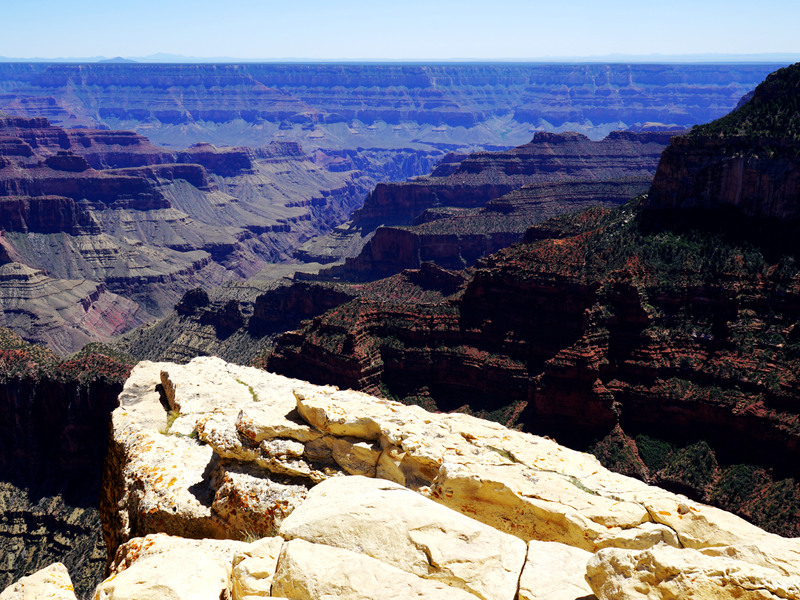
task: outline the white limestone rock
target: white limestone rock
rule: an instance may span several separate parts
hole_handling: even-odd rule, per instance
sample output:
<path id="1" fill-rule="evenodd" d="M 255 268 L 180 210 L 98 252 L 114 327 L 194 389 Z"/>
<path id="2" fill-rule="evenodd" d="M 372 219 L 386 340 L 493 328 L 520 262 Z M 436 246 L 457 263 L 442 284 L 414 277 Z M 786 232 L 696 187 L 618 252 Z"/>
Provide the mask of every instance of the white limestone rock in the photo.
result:
<path id="1" fill-rule="evenodd" d="M 644 551 L 635 551 L 610 548 L 599 551 L 588 563 L 586 579 L 599 600 L 670 600 L 678 598 L 690 598 L 698 600 L 771 600 L 800 598 L 800 575 L 787 575 L 767 567 L 721 555 L 712 556 L 693 549 L 678 549 L 666 546 L 658 546 Z"/>
<path id="2" fill-rule="evenodd" d="M 304 500 L 307 492 L 307 486 L 293 481 L 279 478 L 254 465 L 223 460 L 215 469 L 212 480 L 212 487 L 216 490 L 211 508 L 212 513 L 226 525 L 230 537 L 242 539 L 255 536 L 274 536 L 283 519 L 288 515 Z"/>
<path id="3" fill-rule="evenodd" d="M 282 522 L 280 533 L 286 539 L 296 538 L 362 553 L 418 576 L 462 588 L 485 600 L 514 600 L 517 590 L 517 585 L 526 554 L 526 544 L 517 538 L 501 532 L 434 502 L 395 483 L 358 476 L 331 478 L 312 489 L 304 503 Z"/>
<path id="4" fill-rule="evenodd" d="M 593 592 L 585 580 L 586 565 L 592 556 L 590 552 L 555 542 L 529 541 L 527 559 L 520 578 L 518 600 L 587 600 L 594 599 Z"/>
<path id="5" fill-rule="evenodd" d="M 65 566 L 61 563 L 53 563 L 47 567 L 21 579 L 6 588 L 0 595 L 0 600 L 77 600 L 69 574 Z"/>
<path id="6" fill-rule="evenodd" d="M 437 581 L 422 578 L 363 554 L 321 544 L 314 544 L 298 538 L 284 544 L 273 583 L 272 596 L 282 596 L 296 600 L 407 600 L 411 598 L 419 600 L 476 600 L 477 597 L 459 588 L 451 587 Z"/>
<path id="7" fill-rule="evenodd" d="M 725 594 L 749 577 L 776 597 L 792 597 L 800 568 L 800 540 L 787 540 L 765 532 L 728 513 L 604 469 L 594 457 L 559 446 L 554 442 L 461 414 L 437 414 L 359 393 L 325 388 L 204 357 L 186 365 L 140 362 L 125 387 L 113 417 L 114 432 L 107 465 L 108 482 L 101 508 L 111 549 L 133 536 L 160 531 L 192 537 L 242 538 L 279 532 L 293 540 L 284 544 L 271 592 L 292 597 L 400 598 L 419 592 L 430 597 L 513 598 L 526 550 L 531 557 L 521 576 L 520 600 L 546 593 L 550 558 L 571 572 L 560 589 L 570 595 L 586 551 L 598 553 L 589 563 L 598 598 L 666 598 L 676 585 L 697 576 L 709 590 Z M 264 597 L 276 547 L 263 556 L 241 554 L 243 596 Z M 534 540 L 571 545 L 561 559 L 533 552 Z M 162 384 L 171 408 L 181 413 L 169 429 L 157 386 Z M 620 572 L 634 572 L 640 583 L 626 582 Z M 383 594 L 383 580 L 396 582 L 395 590 Z M 231 578 L 229 563 L 217 582 Z M 125 575 L 121 570 L 107 584 Z"/>
<path id="8" fill-rule="evenodd" d="M 284 540 L 279 537 L 268 537 L 252 543 L 249 548 L 239 551 L 234 555 L 232 563 L 232 600 L 254 600 L 261 598 L 270 597 L 273 579 L 277 566 L 278 559 Z"/>
<path id="9" fill-rule="evenodd" d="M 133 370 L 120 397 L 120 406 L 112 414 L 113 436 L 108 459 L 111 489 L 106 490 L 102 509 L 113 526 L 111 549 L 133 537 L 159 532 L 192 537 L 244 537 L 246 533 L 269 534 L 304 496 L 304 488 L 329 476 L 305 458 L 305 443 L 323 436 L 297 416 L 294 389 L 317 389 L 311 384 L 267 373 L 257 369 L 228 364 L 218 358 L 202 357 L 186 365 L 142 361 Z M 262 427 L 247 419 L 254 414 L 270 422 Z M 168 409 L 178 416 L 168 424 Z M 249 475 L 260 471 L 259 482 Z M 332 456 L 327 463 L 336 466 Z M 287 477 L 300 478 L 287 483 Z"/>
<path id="10" fill-rule="evenodd" d="M 161 534 L 156 534 L 130 540 L 118 550 L 112 569 L 112 574 L 96 588 L 93 600 L 218 600 L 230 592 L 230 578 L 232 561 L 236 552 L 247 549 L 247 543 L 229 540 L 193 540 Z"/>
<path id="11" fill-rule="evenodd" d="M 135 367 L 120 396 L 120 406 L 112 412 L 112 438 L 107 459 L 109 483 L 104 490 L 105 501 L 100 503 L 108 522 L 116 522 L 115 539 L 122 543 L 133 537 L 160 531 L 178 535 L 201 537 L 225 537 L 225 529 L 213 517 L 210 506 L 213 493 L 207 476 L 214 459 L 213 448 L 188 437 L 167 434 L 167 412 L 162 405 L 158 389 L 161 371 L 170 364 L 143 361 Z"/>
<path id="12" fill-rule="evenodd" d="M 729 513 L 700 504 L 626 476 L 607 471 L 593 456 L 565 448 L 552 441 L 513 430 L 463 414 L 430 414 L 420 408 L 372 398 L 359 392 L 318 390 L 296 392 L 298 413 L 317 429 L 331 436 L 344 436 L 378 444 L 383 450 L 376 467 L 376 475 L 430 495 L 438 502 L 524 540 L 556 541 L 591 551 L 606 547 L 641 549 L 660 543 L 700 548 L 774 537 Z"/>

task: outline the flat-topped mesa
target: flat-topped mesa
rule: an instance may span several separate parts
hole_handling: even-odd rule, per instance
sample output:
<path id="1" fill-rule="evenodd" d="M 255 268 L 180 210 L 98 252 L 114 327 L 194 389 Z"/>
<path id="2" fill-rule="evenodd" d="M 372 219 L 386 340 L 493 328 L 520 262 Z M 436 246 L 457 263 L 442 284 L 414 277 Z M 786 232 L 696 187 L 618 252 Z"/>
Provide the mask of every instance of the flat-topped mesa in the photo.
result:
<path id="1" fill-rule="evenodd" d="M 427 177 L 404 183 L 379 184 L 353 216 L 353 226 L 369 230 L 381 225 L 408 225 L 425 210 L 437 206 L 468 208 L 482 207 L 489 201 L 527 184 L 571 180 L 604 180 L 631 177 L 652 177 L 662 151 L 674 132 L 636 134 L 628 132 L 608 136 L 600 141 L 593 141 L 579 133 L 551 133 L 537 132 L 531 142 L 506 151 L 494 152 L 479 152 L 468 156 L 455 167 L 450 166 Z"/>
<path id="2" fill-rule="evenodd" d="M 264 159 L 273 162 L 279 162 L 299 158 L 305 158 L 306 154 L 302 147 L 298 142 L 292 141 L 279 141 L 273 140 L 266 146 L 252 149 L 252 151 L 257 158 Z M 343 170 L 351 170 L 352 166 L 349 168 Z"/>
<path id="3" fill-rule="evenodd" d="M 210 178 L 206 169 L 199 164 L 170 163 L 108 170 L 106 172 L 124 176 L 143 177 L 156 182 L 178 180 L 184 180 L 201 191 L 216 191 L 217 187 Z"/>
<path id="4" fill-rule="evenodd" d="M 253 150 L 244 147 L 230 148 L 218 148 L 209 143 L 198 143 L 183 151 L 177 153 L 177 162 L 200 164 L 212 173 L 223 176 L 232 176 L 244 173 L 253 173 Z"/>
<path id="5" fill-rule="evenodd" d="M 618 205 L 646 191 L 662 151 L 675 131 L 640 133 L 614 131 L 600 142 L 575 132 L 557 133 L 537 132 L 531 142 L 508 150 L 476 153 L 465 156 L 450 154 L 430 175 L 401 183 L 378 184 L 353 216 L 348 228 L 340 228 L 326 238 L 328 247 L 317 240 L 306 243 L 297 256 L 326 263 L 323 257 L 345 259 L 345 265 L 335 265 L 318 273 L 321 278 L 357 281 L 372 280 L 391 275 L 405 268 L 417 268 L 422 262 L 432 261 L 447 268 L 464 268 L 484 256 L 521 240 L 526 228 L 551 216 L 594 204 Z M 527 190 L 522 199 L 518 194 L 499 203 L 495 201 L 526 186 L 554 186 Z M 576 186 L 561 185 L 573 181 Z"/>
<path id="6" fill-rule="evenodd" d="M 153 182 L 134 173 L 114 171 L 108 167 L 136 167 L 174 161 L 172 154 L 154 146 L 141 136 L 127 132 L 68 130 L 52 126 L 44 119 L 0 118 L 0 151 L 5 157 L 0 166 L 0 193 L 4 196 L 62 196 L 77 201 L 85 201 L 97 209 L 112 207 L 145 210 L 171 207 L 170 203 Z"/>
<path id="7" fill-rule="evenodd" d="M 694 573 L 721 598 L 734 597 L 738 589 L 730 583 L 749 578 L 757 589 L 800 591 L 800 541 L 771 535 L 730 514 L 604 469 L 594 457 L 562 447 L 551 441 L 462 414 L 437 414 L 359 393 L 318 386 L 210 358 L 199 358 L 186 365 L 142 362 L 132 371 L 112 417 L 112 438 L 106 465 L 101 510 L 113 576 L 99 586 L 95 598 L 126 599 L 125 585 L 158 585 L 186 585 L 189 578 L 174 579 L 175 569 L 155 571 L 146 556 L 159 556 L 162 564 L 192 548 L 196 557 L 223 550 L 221 578 L 201 598 L 218 598 L 227 586 L 240 599 L 244 590 L 268 589 L 289 598 L 325 597 L 326 585 L 348 598 L 402 598 L 397 589 L 421 588 L 415 597 L 497 600 L 532 599 L 543 582 L 588 596 L 593 591 L 600 600 L 645 598 L 640 589 L 615 595 L 617 577 L 624 577 L 631 560 L 654 594 L 670 589 L 676 576 L 688 578 Z M 251 535 L 270 536 L 248 546 L 239 542 L 195 541 L 163 536 L 242 539 Z M 747 598 L 767 599 L 795 597 L 761 592 Z M 564 564 L 545 566 L 554 552 Z M 671 577 L 646 565 L 664 564 Z M 379 577 L 381 590 L 368 587 Z"/>
<path id="8" fill-rule="evenodd" d="M 462 269 L 473 265 L 480 259 L 523 240 L 524 234 L 531 226 L 557 215 L 596 206 L 616 207 L 645 192 L 650 184 L 650 177 L 627 177 L 621 179 L 599 180 L 579 180 L 575 179 L 529 184 L 489 201 L 482 208 L 456 209 L 441 207 L 427 209 L 416 218 L 413 225 L 379 227 L 357 256 L 346 258 L 344 265 L 336 265 L 320 271 L 320 276 L 333 279 L 340 278 L 352 281 L 370 281 L 390 276 L 404 269 L 417 269 L 429 261 L 448 269 Z"/>
<path id="9" fill-rule="evenodd" d="M 52 125 L 46 118 L 4 117 L 0 116 L 0 148 L 7 143 L 15 142 L 31 148 L 38 156 L 57 155 L 66 151 L 83 157 L 95 169 L 130 167 L 175 162 L 172 153 L 151 143 L 148 139 L 136 133 L 128 131 L 114 131 L 99 129 L 65 129 Z"/>

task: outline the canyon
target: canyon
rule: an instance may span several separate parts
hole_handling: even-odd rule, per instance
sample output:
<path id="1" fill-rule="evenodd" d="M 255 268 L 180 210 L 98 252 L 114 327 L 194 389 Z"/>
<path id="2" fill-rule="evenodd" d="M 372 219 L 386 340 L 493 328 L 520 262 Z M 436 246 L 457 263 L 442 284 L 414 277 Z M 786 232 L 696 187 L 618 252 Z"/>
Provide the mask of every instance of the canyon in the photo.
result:
<path id="1" fill-rule="evenodd" d="M 201 141 L 221 146 L 263 146 L 273 139 L 298 141 L 309 154 L 317 149 L 460 147 L 516 146 L 528 142 L 534 131 L 578 131 L 598 140 L 612 131 L 656 122 L 680 129 L 718 118 L 736 106 L 740 98 L 781 65 L 753 64 L 726 65 L 656 64 L 103 64 L 0 63 L 0 110 L 22 116 L 42 116 L 61 126 L 133 130 L 164 146 L 182 148 Z"/>
<path id="2" fill-rule="evenodd" d="M 725 112 L 772 67 L 762 65 L 467 65 L 175 65 L 3 63 L 0 67 L 0 110 L 14 116 L 3 117 L 0 168 L 2 239 L 4 307 L 2 324 L 65 355 L 92 341 L 106 342 L 131 329 L 167 316 L 186 291 L 254 279 L 242 288 L 227 286 L 220 292 L 222 306 L 235 299 L 246 323 L 254 309 L 253 289 L 266 291 L 288 271 L 274 264 L 297 259 L 308 264 L 296 270 L 313 273 L 316 263 L 352 261 L 323 274 L 322 278 L 378 278 L 432 259 L 450 268 L 467 266 L 482 256 L 520 240 L 525 227 L 554 213 L 595 202 L 618 203 L 643 190 L 669 133 L 657 130 L 697 123 Z M 492 206 L 478 216 L 416 211 L 450 205 L 475 208 L 524 184 L 580 176 L 569 164 L 582 153 L 597 154 L 590 139 L 572 133 L 550 139 L 542 130 L 576 129 L 597 137 L 626 126 L 655 132 L 606 136 L 610 162 L 618 161 L 619 177 L 642 177 L 638 185 L 622 182 L 605 186 L 541 191 L 545 198 Z M 443 159 L 428 181 L 383 187 L 375 183 L 423 175 Z M 532 159 L 559 145 L 574 156 L 539 164 Z M 525 141 L 503 163 L 490 153 Z M 487 228 L 487 232 L 459 234 L 468 222 Z M 423 237 L 404 228 L 420 217 Z M 611 147 L 631 157 L 625 169 Z M 420 195 L 406 212 L 404 193 Z M 614 166 L 595 163 L 612 180 Z M 200 351 L 209 344 L 189 343 L 186 352 Z M 384 225 L 365 249 L 377 225 Z M 647 156 L 635 165 L 637 152 Z"/>
<path id="3" fill-rule="evenodd" d="M 403 105 L 395 97 L 375 115 L 348 109 L 347 85 L 334 96 L 345 122 L 318 105 L 301 120 L 295 95 L 309 106 L 314 93 L 300 67 L 216 67 L 211 94 L 252 86 L 258 68 L 283 72 L 288 81 L 263 92 L 263 112 L 250 119 L 231 92 L 229 113 L 197 113 L 208 66 L 193 66 L 195 92 L 182 95 L 183 108 L 147 113 L 114 112 L 103 95 L 127 65 L 13 66 L 0 101 L 28 116 L 3 116 L 0 158 L 4 300 L 20 332 L 39 322 L 38 338 L 63 352 L 167 313 L 168 318 L 128 332 L 115 348 L 93 343 L 68 360 L 0 328 L 3 430 L 0 540 L 7 599 L 55 585 L 65 597 L 128 598 L 170 593 L 180 597 L 384 597 L 412 589 L 422 597 L 538 598 L 556 589 L 568 598 L 666 598 L 692 587 L 711 597 L 783 598 L 800 596 L 797 377 L 798 270 L 797 253 L 797 66 L 774 73 L 728 116 L 680 136 L 658 124 L 603 136 L 608 111 L 625 109 L 625 100 L 610 100 L 590 121 L 577 98 L 608 95 L 603 85 L 576 89 L 560 106 L 549 88 L 552 123 L 529 120 L 523 145 L 513 149 L 478 136 L 488 103 L 468 117 L 452 100 L 414 118 L 461 141 L 436 144 L 420 135 L 405 146 Z M 704 68 L 592 66 L 581 72 L 612 87 L 670 80 L 673 93 Z M 266 144 L 220 148 L 190 139 L 214 122 L 233 136 L 274 128 L 286 137 Z M 465 64 L 449 74 L 424 69 L 407 101 L 420 103 L 433 72 L 442 94 L 455 98 L 455 71 L 478 78 L 491 70 Z M 369 152 L 326 147 L 331 130 L 377 122 Z M 419 169 L 442 158 L 429 177 L 374 187 L 381 169 Z M 135 101 L 154 108 L 176 84 L 172 65 Z M 123 117 L 140 130 L 146 120 L 162 148 L 136 134 L 100 129 Z M 381 145 L 381 119 L 395 119 L 400 146 Z M 589 134 L 531 132 L 573 119 Z M 488 540 L 479 557 L 463 548 L 463 539 Z M 715 80 L 704 83 L 706 109 L 721 92 Z M 266 368 L 258 369 L 195 356 L 208 353 Z M 359 515 L 340 528 L 323 526 L 342 513 Z M 26 579 L 18 578 L 61 558 L 70 569 L 53 566 Z M 398 81 L 420 70 L 399 64 Z M 31 113 L 50 109 L 55 125 Z M 689 126 L 671 113 L 662 123 Z M 166 259 L 171 272 L 150 275 Z M 348 261 L 316 271 L 329 259 Z M 363 80 L 348 83 L 363 96 Z M 111 262 L 114 248 L 127 262 Z"/>
<path id="4" fill-rule="evenodd" d="M 133 327 L 166 315 L 188 289 L 251 278 L 264 268 L 291 257 L 292 249 L 310 236 L 323 233 L 346 220 L 373 182 L 358 170 L 331 171 L 314 163 L 294 142 L 272 142 L 264 148 L 220 147 L 201 143 L 179 152 L 170 152 L 133 133 L 98 130 L 69 130 L 51 125 L 43 118 L 0 117 L 0 213 L 2 217 L 2 324 L 15 329 L 32 341 L 44 341 L 61 354 L 74 352 L 90 341 L 106 341 Z"/>
<path id="5" fill-rule="evenodd" d="M 314 237 L 296 249 L 295 256 L 312 268 L 300 270 L 272 287 L 257 286 L 252 280 L 202 292 L 209 298 L 198 304 L 195 293 L 160 322 L 146 329 L 139 329 L 118 341 L 120 347 L 139 359 L 186 361 L 195 356 L 210 354 L 247 364 L 268 350 L 276 334 L 295 328 L 302 318 L 310 318 L 351 298 L 364 295 L 381 296 L 357 283 L 377 280 L 409 268 L 419 268 L 426 260 L 450 269 L 467 267 L 482 257 L 522 240 L 526 228 L 551 216 L 593 205 L 617 206 L 646 191 L 662 152 L 675 132 L 661 132 L 616 132 L 597 142 L 577 133 L 556 134 L 538 133 L 531 142 L 510 150 L 446 156 L 428 177 L 419 177 L 407 182 L 378 184 L 348 222 L 333 229 L 330 234 Z M 227 316 L 235 305 L 241 315 L 233 326 Z M 222 320 L 231 326 L 220 327 Z"/>
<path id="6" fill-rule="evenodd" d="M 0 482 L 0 578 L 3 586 L 59 560 L 69 568 L 74 586 L 82 596 L 88 595 L 102 575 L 106 560 L 106 550 L 102 535 L 98 500 L 102 470 L 108 442 L 108 416 L 118 403 L 117 399 L 133 366 L 131 359 L 93 343 L 68 360 L 62 359 L 45 347 L 28 343 L 9 330 L 0 327 Z"/>
<path id="7" fill-rule="evenodd" d="M 772 88 L 784 89 L 784 106 L 797 95 L 796 66 L 779 71 L 757 89 L 750 101 L 723 121 L 724 131 L 709 138 L 704 129 L 720 128 L 714 123 L 672 141 L 662 158 L 649 193 L 615 210 L 597 208 L 553 218 L 528 229 L 523 244 L 499 251 L 460 273 L 428 265 L 370 285 L 373 292 L 323 313 L 282 336 L 264 364 L 271 371 L 393 398 L 432 409 L 466 411 L 550 436 L 576 447 L 594 450 L 609 466 L 734 510 L 786 535 L 798 535 L 800 510 L 796 468 L 798 431 L 795 334 L 798 317 L 796 252 L 797 160 L 786 157 L 795 147 L 780 119 L 758 130 L 760 143 L 747 147 L 746 130 L 764 114 L 774 114 Z M 766 200 L 757 213 L 752 208 L 756 196 Z M 766 154 L 761 147 L 788 149 Z"/>
<path id="8" fill-rule="evenodd" d="M 184 364 L 140 362 L 129 375 L 112 416 L 112 430 L 104 474 L 101 514 L 108 553 L 108 575 L 93 591 L 94 600 L 261 598 L 451 598 L 455 600 L 531 600 L 556 597 L 626 600 L 674 597 L 690 591 L 700 598 L 788 599 L 800 594 L 799 541 L 770 534 L 733 515 L 605 469 L 593 456 L 568 449 L 552 441 L 462 414 L 440 414 L 351 391 L 341 391 L 206 357 Z M 39 597 L 76 598 L 68 571 L 55 563 L 11 585 L 2 594 L 3 600 Z"/>
<path id="9" fill-rule="evenodd" d="M 448 155 L 428 177 L 418 177 L 408 182 L 378 184 L 347 224 L 337 228 L 330 234 L 312 239 L 301 247 L 297 255 L 303 259 L 322 263 L 345 259 L 345 264 L 321 270 L 320 277 L 350 280 L 376 279 L 394 274 L 405 268 L 417 268 L 425 260 L 444 266 L 460 268 L 470 266 L 479 258 L 520 241 L 527 227 L 554 215 L 592 205 L 617 206 L 647 190 L 663 149 L 679 131 L 642 133 L 613 132 L 601 140 L 593 141 L 578 133 L 537 133 L 530 142 L 506 151 L 473 153 L 459 161 L 460 156 Z M 348 257 L 361 247 L 358 256 Z"/>

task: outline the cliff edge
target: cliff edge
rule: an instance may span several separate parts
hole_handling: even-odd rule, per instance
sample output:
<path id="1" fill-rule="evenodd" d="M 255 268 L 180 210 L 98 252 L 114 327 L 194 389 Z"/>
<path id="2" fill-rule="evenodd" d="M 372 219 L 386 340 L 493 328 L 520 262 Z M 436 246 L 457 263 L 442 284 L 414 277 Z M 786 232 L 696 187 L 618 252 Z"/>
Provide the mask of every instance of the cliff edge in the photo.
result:
<path id="1" fill-rule="evenodd" d="M 96 588 L 94 599 L 149 598 L 380 598 L 529 599 L 546 597 L 614 599 L 672 598 L 692 590 L 697 598 L 796 599 L 800 594 L 800 540 L 772 535 L 728 513 L 604 469 L 594 457 L 565 448 L 552 441 L 462 414 L 438 414 L 356 392 L 314 385 L 212 358 L 197 358 L 188 365 L 142 362 L 132 371 L 115 410 L 101 510 L 110 561 L 108 578 Z M 64 587 L 58 566 L 32 583 L 24 580 L 2 592 L 2 599 L 23 598 L 24 587 L 50 580 Z"/>

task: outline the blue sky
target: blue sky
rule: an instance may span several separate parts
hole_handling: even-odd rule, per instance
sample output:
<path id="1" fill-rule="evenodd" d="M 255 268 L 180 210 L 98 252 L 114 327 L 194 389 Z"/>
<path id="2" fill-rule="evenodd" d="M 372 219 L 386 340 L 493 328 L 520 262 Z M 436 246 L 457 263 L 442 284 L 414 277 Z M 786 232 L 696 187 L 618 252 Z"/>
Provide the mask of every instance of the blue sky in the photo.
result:
<path id="1" fill-rule="evenodd" d="M 515 0 L 400 0 L 297 0 L 278 2 L 267 0 L 2 0 L 0 57 L 36 57 L 145 56 L 159 52 L 202 57 L 347 59 L 515 59 L 578 56 L 721 53 L 800 53 L 800 3 L 795 0 L 634 0 L 551 0 L 546 2 Z"/>

